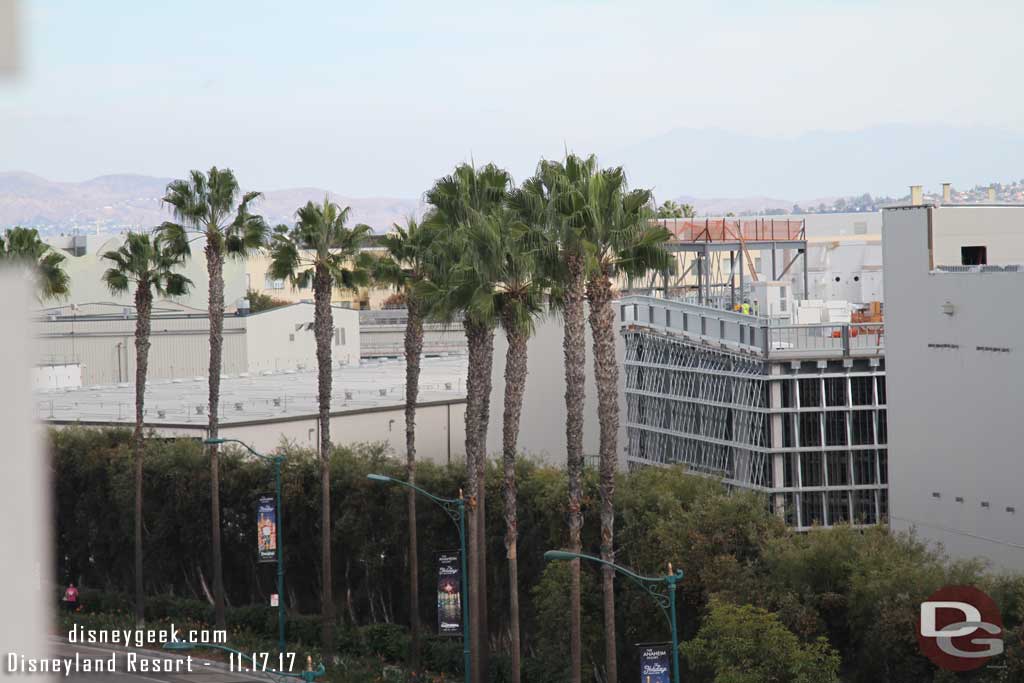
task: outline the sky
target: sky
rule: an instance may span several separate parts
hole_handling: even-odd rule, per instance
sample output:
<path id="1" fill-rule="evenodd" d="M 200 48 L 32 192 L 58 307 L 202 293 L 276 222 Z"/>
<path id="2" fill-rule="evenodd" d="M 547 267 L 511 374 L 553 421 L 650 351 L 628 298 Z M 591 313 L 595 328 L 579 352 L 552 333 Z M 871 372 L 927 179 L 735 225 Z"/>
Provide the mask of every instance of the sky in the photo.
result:
<path id="1" fill-rule="evenodd" d="M 541 157 L 560 157 L 566 148 L 613 161 L 635 147 L 677 129 L 709 129 L 774 138 L 891 124 L 985 127 L 1024 133 L 1024 89 L 1020 88 L 1019 30 L 1024 3 L 988 0 L 984 3 L 798 0 L 707 2 L 635 0 L 617 2 L 520 0 L 514 3 L 470 2 L 280 0 L 140 2 L 136 0 L 17 0 L 21 20 L 20 71 L 0 81 L 0 170 L 24 170 L 55 180 L 75 181 L 116 172 L 178 177 L 192 168 L 229 165 L 250 188 L 324 187 L 351 197 L 415 197 L 459 161 L 498 162 L 522 179 Z"/>

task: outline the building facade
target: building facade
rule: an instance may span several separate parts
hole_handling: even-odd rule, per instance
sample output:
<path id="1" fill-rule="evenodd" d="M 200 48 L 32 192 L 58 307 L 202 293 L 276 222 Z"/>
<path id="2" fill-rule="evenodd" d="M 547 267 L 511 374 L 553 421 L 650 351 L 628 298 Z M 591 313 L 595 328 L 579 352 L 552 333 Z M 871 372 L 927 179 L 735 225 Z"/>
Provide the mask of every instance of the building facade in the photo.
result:
<path id="1" fill-rule="evenodd" d="M 1024 289 L 1024 219 L 1023 206 L 910 205 L 885 210 L 883 235 L 887 302 L 887 356 L 891 361 L 889 406 L 892 416 L 892 442 L 895 455 L 891 463 L 892 527 L 915 530 L 920 536 L 942 544 L 952 556 L 988 558 L 999 567 L 1024 570 L 1024 454 L 1024 425 L 1019 416 L 1024 402 L 1024 355 L 1020 346 L 1024 335 L 1024 318 L 1019 311 Z"/>
<path id="2" fill-rule="evenodd" d="M 683 464 L 693 473 L 720 479 L 729 486 L 768 494 L 773 509 L 791 526 L 800 529 L 844 523 L 868 525 L 886 521 L 888 514 L 888 450 L 884 336 L 882 324 L 789 324 L 676 300 L 629 295 L 618 303 L 625 345 L 626 459 L 628 467 Z"/>
<path id="3" fill-rule="evenodd" d="M 81 386 L 106 385 L 135 382 L 135 316 L 133 307 L 110 304 L 94 304 L 49 309 L 35 320 L 33 331 L 37 340 L 38 366 L 79 366 Z M 248 315 L 228 314 L 224 319 L 223 331 L 222 374 L 230 376 L 251 373 L 312 369 L 316 367 L 312 303 L 299 303 Z M 209 320 L 206 312 L 198 313 L 170 305 L 156 305 L 152 316 L 148 374 L 151 380 L 204 378 L 209 370 Z M 334 315 L 333 359 L 339 365 L 358 364 L 360 357 L 359 312 L 335 306 Z"/>

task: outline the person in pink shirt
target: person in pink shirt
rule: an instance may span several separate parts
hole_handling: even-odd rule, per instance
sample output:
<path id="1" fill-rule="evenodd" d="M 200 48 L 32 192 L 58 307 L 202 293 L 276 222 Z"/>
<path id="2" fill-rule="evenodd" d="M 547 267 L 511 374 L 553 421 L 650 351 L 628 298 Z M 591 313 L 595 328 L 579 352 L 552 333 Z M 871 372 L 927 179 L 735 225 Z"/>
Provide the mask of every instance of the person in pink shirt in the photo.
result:
<path id="1" fill-rule="evenodd" d="M 72 582 L 68 586 L 65 591 L 63 599 L 66 609 L 71 612 L 77 611 L 78 603 L 78 591 Z"/>

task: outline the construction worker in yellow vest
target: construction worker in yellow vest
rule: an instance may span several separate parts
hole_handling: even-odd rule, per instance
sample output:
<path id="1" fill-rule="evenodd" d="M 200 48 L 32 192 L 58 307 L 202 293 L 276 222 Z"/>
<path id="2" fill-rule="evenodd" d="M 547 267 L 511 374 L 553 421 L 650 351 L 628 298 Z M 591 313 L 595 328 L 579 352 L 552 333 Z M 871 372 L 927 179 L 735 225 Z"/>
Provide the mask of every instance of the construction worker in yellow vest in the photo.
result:
<path id="1" fill-rule="evenodd" d="M 741 312 L 745 315 L 751 315 L 751 307 L 749 301 L 744 301 L 741 307 Z"/>

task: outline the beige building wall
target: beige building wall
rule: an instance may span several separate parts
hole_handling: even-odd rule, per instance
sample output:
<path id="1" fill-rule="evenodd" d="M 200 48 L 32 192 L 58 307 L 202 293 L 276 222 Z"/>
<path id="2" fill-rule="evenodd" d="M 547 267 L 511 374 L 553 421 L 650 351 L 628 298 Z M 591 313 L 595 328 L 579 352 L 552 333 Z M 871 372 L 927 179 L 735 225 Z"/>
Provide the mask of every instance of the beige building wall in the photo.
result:
<path id="1" fill-rule="evenodd" d="M 246 317 L 247 368 L 250 373 L 296 369 L 311 369 L 316 367 L 316 344 L 314 328 L 314 306 L 310 303 L 299 303 L 252 314 Z M 334 338 L 332 344 L 332 356 L 336 365 L 358 364 L 360 356 L 359 311 L 335 306 L 333 310 L 334 328 Z"/>
<path id="2" fill-rule="evenodd" d="M 250 255 L 245 262 L 245 279 L 247 288 L 268 296 L 290 302 L 297 302 L 307 300 L 312 301 L 314 295 L 311 287 L 296 288 L 288 280 L 275 280 L 268 275 L 271 260 L 268 252 L 262 251 Z M 371 307 L 373 301 L 382 301 L 391 293 L 384 290 L 377 291 L 365 288 L 357 292 L 335 289 L 332 294 L 332 303 L 346 305 L 354 309 L 367 308 Z"/>
<path id="3" fill-rule="evenodd" d="M 102 274 L 112 265 L 102 258 L 102 254 L 119 248 L 124 243 L 125 235 L 112 235 L 104 241 L 96 241 L 95 250 L 78 257 L 62 251 L 66 258 L 64 266 L 70 278 L 70 292 L 68 298 L 57 303 L 64 304 L 84 304 L 96 302 L 111 302 L 126 306 L 134 306 L 134 289 L 122 295 L 113 295 L 102 280 Z M 179 270 L 194 283 L 188 295 L 173 299 L 175 304 L 203 311 L 207 310 L 209 297 L 208 278 L 204 253 L 205 239 L 200 233 L 190 233 L 191 243 L 191 256 Z M 224 268 L 224 279 L 225 283 L 224 298 L 226 308 L 233 309 L 246 294 L 246 260 L 236 258 L 227 258 Z"/>

